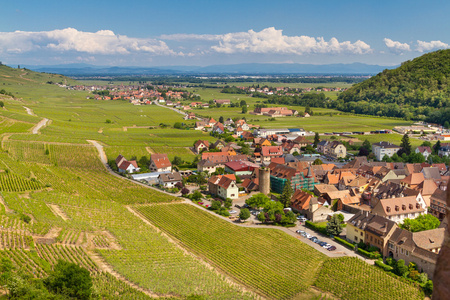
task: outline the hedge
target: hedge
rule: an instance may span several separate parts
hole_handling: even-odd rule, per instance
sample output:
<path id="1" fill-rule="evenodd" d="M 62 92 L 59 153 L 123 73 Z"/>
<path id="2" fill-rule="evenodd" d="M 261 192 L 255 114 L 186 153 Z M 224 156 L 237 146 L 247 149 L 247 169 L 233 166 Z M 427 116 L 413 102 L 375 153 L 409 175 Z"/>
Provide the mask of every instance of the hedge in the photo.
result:
<path id="1" fill-rule="evenodd" d="M 305 224 L 305 226 L 311 229 L 324 235 L 328 236 L 328 232 L 327 231 L 326 226 L 318 226 L 318 225 L 313 223 L 310 221 L 306 221 Z"/>
<path id="2" fill-rule="evenodd" d="M 358 247 L 357 252 L 370 259 L 376 259 L 381 258 L 381 254 L 378 252 L 369 252 L 364 250 L 360 248 L 359 249 Z"/>
<path id="3" fill-rule="evenodd" d="M 394 268 L 390 266 L 383 263 L 384 262 L 380 260 L 376 260 L 375 263 L 375 265 L 387 272 L 391 272 L 393 269 Z"/>
<path id="4" fill-rule="evenodd" d="M 335 235 L 334 240 L 337 242 L 343 245 L 352 250 L 354 250 L 355 246 L 355 245 L 347 241 L 336 236 Z"/>

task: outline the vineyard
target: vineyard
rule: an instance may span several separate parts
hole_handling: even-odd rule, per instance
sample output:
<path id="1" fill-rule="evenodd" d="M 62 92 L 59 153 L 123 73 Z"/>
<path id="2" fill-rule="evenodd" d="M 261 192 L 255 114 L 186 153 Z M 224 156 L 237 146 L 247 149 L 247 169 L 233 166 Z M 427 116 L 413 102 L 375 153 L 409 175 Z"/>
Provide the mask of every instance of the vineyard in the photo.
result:
<path id="1" fill-rule="evenodd" d="M 195 253 L 207 259 L 224 271 L 246 285 L 270 298 L 287 299 L 307 290 L 312 285 L 316 271 L 325 258 L 322 254 L 314 250 L 309 246 L 277 230 L 265 229 L 241 228 L 219 219 L 212 215 L 186 204 L 141 206 L 135 208 L 143 216 L 169 234 L 173 236 Z"/>
<path id="2" fill-rule="evenodd" d="M 423 295 L 420 290 L 411 283 L 406 283 L 399 280 L 388 275 L 383 271 L 366 263 L 359 259 L 354 257 L 345 257 L 336 259 L 328 259 L 322 266 L 317 279 L 314 285 L 324 291 L 328 291 L 343 299 L 356 300 L 354 299 L 368 300 L 372 299 L 376 300 L 413 299 L 423 299 Z"/>

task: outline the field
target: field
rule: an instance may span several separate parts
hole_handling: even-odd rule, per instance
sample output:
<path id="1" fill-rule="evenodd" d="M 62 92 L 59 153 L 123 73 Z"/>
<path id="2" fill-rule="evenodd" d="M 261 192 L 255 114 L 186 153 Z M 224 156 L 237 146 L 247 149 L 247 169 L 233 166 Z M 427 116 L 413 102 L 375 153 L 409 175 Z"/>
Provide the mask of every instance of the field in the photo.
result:
<path id="1" fill-rule="evenodd" d="M 301 242 L 277 230 L 246 228 L 241 228 L 224 221 L 218 219 L 214 216 L 187 204 L 171 205 L 139 206 L 137 211 L 161 229 L 179 240 L 196 254 L 206 258 L 244 284 L 252 288 L 261 290 L 264 295 L 271 298 L 286 299 L 307 290 L 314 280 L 315 272 L 326 257 Z"/>
<path id="2" fill-rule="evenodd" d="M 388 275 L 383 271 L 360 260 L 354 257 L 346 257 L 337 259 L 328 259 L 322 266 L 317 279 L 314 285 L 322 290 L 331 292 L 341 299 L 357 300 L 356 299 L 366 300 L 375 299 L 373 300 L 414 299 L 423 299 L 423 295 L 419 291 L 412 283 L 408 283 L 402 282 Z M 353 288 L 349 289 L 350 285 Z"/>
<path id="3" fill-rule="evenodd" d="M 45 277 L 58 259 L 75 262 L 88 269 L 92 274 L 96 293 L 106 299 L 148 299 L 152 297 L 185 299 L 191 297 L 195 299 L 282 299 L 323 297 L 321 293 L 310 288 L 314 285 L 343 299 L 352 298 L 354 280 L 363 275 L 357 272 L 358 262 L 351 262 L 355 267 L 347 285 L 338 287 L 339 278 L 345 277 L 340 267 L 332 264 L 337 260 L 327 260 L 325 256 L 298 240 L 278 230 L 270 229 L 237 227 L 191 205 L 180 203 L 181 199 L 137 184 L 120 177 L 112 176 L 100 162 L 97 149 L 86 140 L 95 140 L 102 144 L 109 160 L 120 154 L 138 158 L 160 152 L 192 162 L 194 155 L 189 149 L 196 139 L 214 140 L 210 135 L 198 131 L 173 129 L 174 122 L 183 122 L 181 114 L 154 105 L 134 106 L 124 101 L 97 101 L 86 98 L 92 96 L 87 92 L 66 90 L 48 82 L 73 82 L 59 75 L 39 74 L 25 70 L 9 70 L 0 65 L 0 85 L 16 97 L 0 96 L 5 105 L 0 111 L 0 226 L 0 257 L 9 257 L 17 268 L 35 277 Z M 265 127 L 302 127 L 308 130 L 323 132 L 334 131 L 356 131 L 389 128 L 408 122 L 389 119 L 359 117 L 350 115 L 316 116 L 308 119 L 288 118 L 270 121 L 266 118 L 247 114 L 247 120 Z M 390 277 L 385 278 L 375 269 L 363 264 L 364 274 L 374 281 L 363 283 L 372 290 L 364 295 L 373 300 L 379 291 L 394 298 L 382 285 L 401 287 L 401 292 L 414 300 L 417 291 Z M 239 108 L 204 110 L 216 118 L 241 116 Z M 43 118 L 50 118 L 50 123 L 34 135 L 30 130 Z M 333 291 L 323 285 L 322 279 L 333 278 Z M 229 98 L 234 96 L 212 94 L 211 97 Z M 261 100 L 248 99 L 251 106 Z M 28 114 L 25 107 L 30 108 L 32 113 Z"/>

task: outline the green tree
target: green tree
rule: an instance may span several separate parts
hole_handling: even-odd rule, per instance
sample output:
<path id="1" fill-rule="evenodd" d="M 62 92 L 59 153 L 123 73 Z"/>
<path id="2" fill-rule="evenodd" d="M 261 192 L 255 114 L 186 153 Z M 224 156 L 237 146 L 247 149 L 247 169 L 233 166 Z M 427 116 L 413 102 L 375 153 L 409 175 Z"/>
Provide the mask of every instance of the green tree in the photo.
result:
<path id="1" fill-rule="evenodd" d="M 224 119 L 223 116 L 220 116 L 219 118 L 219 122 L 223 124 L 224 123 Z"/>
<path id="2" fill-rule="evenodd" d="M 191 195 L 191 199 L 195 201 L 199 201 L 202 197 L 202 195 L 200 191 L 196 190 L 195 190 L 193 194 Z"/>
<path id="3" fill-rule="evenodd" d="M 287 180 L 284 186 L 283 191 L 280 197 L 280 201 L 283 205 L 285 208 L 290 207 L 291 200 L 293 192 L 293 189 L 292 189 L 290 180 Z"/>
<path id="4" fill-rule="evenodd" d="M 245 221 L 246 220 L 251 216 L 250 212 L 247 208 L 243 208 L 240 210 L 239 217 L 240 219 Z"/>
<path id="5" fill-rule="evenodd" d="M 314 148 L 317 148 L 317 146 L 320 141 L 319 133 L 317 132 L 315 133 L 314 142 Z"/>
<path id="6" fill-rule="evenodd" d="M 362 145 L 362 147 L 363 147 L 369 151 L 369 153 L 371 152 L 371 148 L 372 146 L 370 142 L 366 139 L 365 140 Z"/>
<path id="7" fill-rule="evenodd" d="M 249 206 L 253 208 L 258 208 L 262 207 L 268 202 L 270 202 L 270 198 L 266 196 L 266 195 L 262 193 L 257 193 L 259 194 L 254 195 L 246 200 L 245 203 Z"/>
<path id="8" fill-rule="evenodd" d="M 341 220 L 340 219 L 338 215 L 334 214 L 331 218 L 327 223 L 326 227 L 327 231 L 327 233 L 335 236 L 339 236 L 343 229 L 342 228 Z"/>
<path id="9" fill-rule="evenodd" d="M 450 124 L 449 121 L 445 121 L 443 126 L 447 129 L 449 129 L 450 128 Z"/>
<path id="10" fill-rule="evenodd" d="M 4 106 L 4 102 L 2 101 L 0 101 L 0 108 L 3 108 Z"/>
<path id="11" fill-rule="evenodd" d="M 247 107 L 247 104 L 245 100 L 241 100 L 240 103 L 240 107 L 245 107 L 243 106 Z"/>
<path id="12" fill-rule="evenodd" d="M 228 198 L 226 198 L 223 204 L 223 205 L 225 208 L 230 209 L 232 205 L 232 199 Z"/>
<path id="13" fill-rule="evenodd" d="M 243 106 L 242 109 L 242 114 L 245 114 L 249 111 L 248 110 L 247 106 Z"/>
<path id="14" fill-rule="evenodd" d="M 423 214 L 414 219 L 410 219 L 408 218 L 403 221 L 403 223 L 399 224 L 399 227 L 406 230 L 413 232 L 416 232 L 429 230 L 438 228 L 440 224 L 440 221 L 434 216 L 430 214 Z"/>
<path id="15" fill-rule="evenodd" d="M 175 156 L 172 162 L 172 164 L 177 166 L 183 164 L 183 161 L 181 157 L 177 156 Z"/>
<path id="16" fill-rule="evenodd" d="M 180 122 L 175 122 L 173 127 L 177 129 L 182 129 L 183 127 L 182 123 Z"/>
<path id="17" fill-rule="evenodd" d="M 264 214 L 264 212 L 260 212 L 257 216 L 257 219 L 261 222 L 266 222 L 265 212 Z"/>
<path id="18" fill-rule="evenodd" d="M 341 225 L 343 223 L 345 218 L 344 219 L 344 215 L 342 213 L 338 213 L 340 214 L 337 214 L 339 221 L 340 219 Z"/>
<path id="19" fill-rule="evenodd" d="M 412 149 L 409 138 L 408 134 L 405 134 L 402 138 L 401 142 L 400 147 L 402 147 L 406 154 L 409 155 L 410 155 Z"/>
<path id="20" fill-rule="evenodd" d="M 441 143 L 439 139 L 433 147 L 433 153 L 436 155 L 438 155 L 438 153 L 441 147 Z"/>
<path id="21" fill-rule="evenodd" d="M 211 210 L 215 211 L 220 210 L 220 209 L 222 205 L 222 203 L 221 202 L 217 200 L 213 200 L 211 203 L 211 207 L 210 205 Z"/>
<path id="22" fill-rule="evenodd" d="M 53 271 L 44 281 L 47 288 L 52 292 L 79 299 L 89 299 L 92 292 L 92 280 L 88 270 L 75 264 L 60 260 L 55 266 Z"/>
<path id="23" fill-rule="evenodd" d="M 318 158 L 314 160 L 313 165 L 322 165 L 323 163 L 321 159 Z"/>
<path id="24" fill-rule="evenodd" d="M 408 267 L 405 263 L 403 259 L 401 259 L 397 261 L 394 267 L 394 273 L 400 276 L 405 276 L 408 271 Z"/>

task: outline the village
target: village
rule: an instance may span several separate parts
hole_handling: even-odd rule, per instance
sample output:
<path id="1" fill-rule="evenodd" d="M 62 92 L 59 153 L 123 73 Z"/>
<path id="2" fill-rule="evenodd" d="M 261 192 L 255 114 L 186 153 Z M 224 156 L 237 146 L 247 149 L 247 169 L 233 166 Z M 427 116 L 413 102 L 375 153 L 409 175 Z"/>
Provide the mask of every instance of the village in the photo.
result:
<path id="1" fill-rule="evenodd" d="M 310 133 L 298 128 L 286 129 L 262 129 L 247 123 L 244 119 L 237 120 L 227 119 L 222 123 L 211 118 L 196 122 L 196 129 L 205 130 L 219 138 L 213 143 L 203 140 L 194 141 L 192 151 L 199 156 L 195 169 L 181 169 L 170 161 L 166 153 L 151 154 L 149 166 L 150 173 L 141 173 L 136 161 L 129 161 L 121 155 L 115 160 L 117 171 L 133 179 L 162 189 L 190 199 L 201 206 L 211 209 L 235 222 L 249 222 L 253 224 L 300 223 L 321 233 L 320 226 L 339 214 L 343 216 L 344 231 L 340 235 L 344 244 L 358 245 L 359 251 L 370 257 L 401 259 L 407 264 L 413 262 L 431 278 L 439 251 L 444 242 L 444 228 L 447 223 L 445 195 L 450 173 L 445 163 L 415 163 L 389 162 L 388 158 L 395 157 L 403 148 L 388 142 L 380 142 L 370 145 L 371 159 L 366 156 L 349 157 L 345 146 L 341 141 L 321 139 L 316 135 L 314 143 L 306 138 Z M 401 224 L 425 215 L 434 216 L 440 223 L 438 228 L 416 232 L 406 230 Z M 448 158 L 450 152 L 450 143 L 442 142 L 438 150 L 427 146 L 419 146 L 412 152 L 425 158 L 434 153 Z M 336 247 L 302 230 L 297 230 L 299 234 L 333 251 Z M 241 210 L 247 207 L 253 215 L 242 217 Z M 226 135 L 234 137 L 230 143 L 223 139 Z M 282 209 L 277 211 L 271 203 L 278 203 Z M 264 198 L 267 202 L 256 205 L 252 204 Z M 309 155 L 305 149 L 314 150 Z"/>

